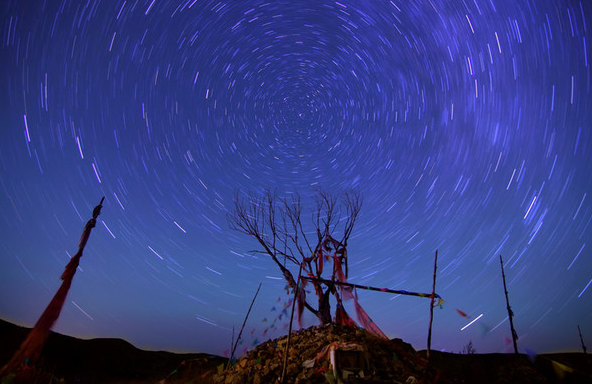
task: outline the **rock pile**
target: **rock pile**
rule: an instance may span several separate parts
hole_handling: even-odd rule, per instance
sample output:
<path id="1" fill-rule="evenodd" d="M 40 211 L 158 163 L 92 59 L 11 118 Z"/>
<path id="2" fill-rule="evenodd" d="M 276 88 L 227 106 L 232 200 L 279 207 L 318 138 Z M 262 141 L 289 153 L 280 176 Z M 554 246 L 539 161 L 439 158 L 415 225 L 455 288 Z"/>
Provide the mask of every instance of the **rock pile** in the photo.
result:
<path id="1" fill-rule="evenodd" d="M 385 340 L 377 338 L 363 329 L 336 325 L 313 327 L 292 333 L 289 347 L 285 383 L 305 384 L 326 383 L 337 383 L 330 357 L 331 346 L 335 349 L 347 349 L 354 345 L 362 349 L 365 362 L 362 375 L 355 379 L 341 380 L 348 383 L 358 382 L 385 383 L 409 383 L 434 382 L 434 373 L 427 369 L 427 361 L 417 353 L 412 346 L 399 339 Z M 279 383 L 282 372 L 287 335 L 277 339 L 267 341 L 245 355 L 231 367 L 215 377 L 215 382 L 220 384 L 243 383 L 261 384 L 266 383 Z M 337 376 L 343 378 L 338 371 Z"/>

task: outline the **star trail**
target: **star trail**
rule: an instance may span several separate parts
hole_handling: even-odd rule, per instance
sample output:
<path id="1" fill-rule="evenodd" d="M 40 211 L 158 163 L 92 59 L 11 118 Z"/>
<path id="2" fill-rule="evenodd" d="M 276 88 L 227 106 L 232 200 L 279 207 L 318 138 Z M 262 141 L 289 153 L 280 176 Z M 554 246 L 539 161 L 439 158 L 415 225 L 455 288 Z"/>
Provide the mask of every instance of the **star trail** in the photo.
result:
<path id="1" fill-rule="evenodd" d="M 32 327 L 60 284 L 59 277 L 76 248 L 80 232 L 103 195 L 103 211 L 91 236 L 55 331 L 78 337 L 121 337 L 142 348 L 226 354 L 259 283 L 263 284 L 246 326 L 239 354 L 262 341 L 285 334 L 289 299 L 280 269 L 258 250 L 256 241 L 228 227 L 235 191 L 260 193 L 268 187 L 282 196 L 300 193 L 307 218 L 317 188 L 337 195 L 357 189 L 365 200 L 348 245 L 350 283 L 430 293 L 435 249 L 439 251 L 437 291 L 446 302 L 434 311 L 432 349 L 458 352 L 471 340 L 477 352 L 511 352 L 510 332 L 499 263 L 502 254 L 520 352 L 579 351 L 578 324 L 588 345 L 592 344 L 592 178 L 592 101 L 590 68 L 592 4 L 586 1 L 533 0 L 373 1 L 48 0 L 40 2 L 9 0 L 0 4 L 0 133 L 0 318 Z M 360 303 L 386 335 L 403 339 L 418 349 L 425 349 L 430 305 L 427 299 L 359 290 Z M 306 325 L 316 324 L 309 313 Z"/>

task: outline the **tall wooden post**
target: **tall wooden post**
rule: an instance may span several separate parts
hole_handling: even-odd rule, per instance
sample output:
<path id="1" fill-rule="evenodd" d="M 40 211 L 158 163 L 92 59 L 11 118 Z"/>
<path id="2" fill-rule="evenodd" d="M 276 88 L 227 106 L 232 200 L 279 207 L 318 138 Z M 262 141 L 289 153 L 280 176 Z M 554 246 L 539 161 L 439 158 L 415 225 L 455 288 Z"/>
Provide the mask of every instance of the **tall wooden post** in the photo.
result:
<path id="1" fill-rule="evenodd" d="M 433 311 L 435 296 L 436 274 L 437 268 L 437 264 L 438 250 L 436 250 L 435 253 L 434 267 L 433 280 L 433 286 L 431 295 L 430 308 L 430 316 L 428 333 L 427 346 L 427 353 L 426 353 L 428 361 L 429 361 L 431 346 L 432 325 L 433 321 Z"/>
<path id="2" fill-rule="evenodd" d="M 513 313 L 510 306 L 508 296 L 508 292 L 506 287 L 506 283 L 504 271 L 504 267 L 502 257 L 500 254 L 500 259 L 501 269 L 503 281 L 504 290 L 508 313 L 509 320 L 511 329 L 513 344 L 515 354 L 518 354 L 517 341 L 516 341 L 518 337 L 513 324 Z"/>
<path id="3" fill-rule="evenodd" d="M 581 331 L 579 324 L 577 327 L 578 327 L 579 336 L 583 350 L 583 353 L 586 354 L 587 352 L 586 347 L 584 343 Z"/>
<path id="4" fill-rule="evenodd" d="M 292 306 L 287 339 L 286 345 L 284 353 L 284 358 L 281 377 L 280 378 L 280 383 L 283 384 L 285 379 L 288 359 L 290 341 L 291 337 L 293 318 L 295 307 L 301 282 L 302 265 L 301 263 L 299 270 L 297 282 L 294 291 L 294 296 Z"/>
<path id="5" fill-rule="evenodd" d="M 247 313 L 244 320 L 233 348 L 231 352 L 229 360 L 226 368 L 230 367 L 237 346 L 240 339 L 251 310 L 257 296 L 261 287 L 262 283 L 260 283 L 256 292 L 253 298 Z"/>
<path id="6" fill-rule="evenodd" d="M 34 365 L 40 356 L 44 345 L 54 324 L 57 320 L 60 314 L 71 285 L 78 266 L 92 229 L 96 226 L 96 221 L 101 211 L 103 202 L 105 198 L 103 197 L 100 202 L 93 210 L 92 218 L 86 223 L 79 241 L 77 253 L 70 260 L 61 276 L 62 284 L 44 311 L 31 331 L 11 359 L 0 371 L 0 378 L 6 374 L 15 372 L 23 366 Z"/>

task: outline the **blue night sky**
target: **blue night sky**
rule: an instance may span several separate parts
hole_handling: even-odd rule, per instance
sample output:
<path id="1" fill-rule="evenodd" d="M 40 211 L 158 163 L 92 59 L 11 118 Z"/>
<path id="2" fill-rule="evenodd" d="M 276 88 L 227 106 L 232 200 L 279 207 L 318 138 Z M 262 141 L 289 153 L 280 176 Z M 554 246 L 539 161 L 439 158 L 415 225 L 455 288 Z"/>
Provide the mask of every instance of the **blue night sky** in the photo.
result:
<path id="1" fill-rule="evenodd" d="M 227 220 L 235 191 L 276 190 L 279 196 L 302 195 L 306 223 L 316 187 L 337 195 L 356 188 L 365 200 L 349 244 L 350 283 L 424 292 L 431 291 L 434 250 L 439 249 L 437 291 L 447 303 L 435 310 L 432 348 L 457 352 L 471 340 L 477 352 L 510 352 L 510 333 L 498 256 L 503 254 L 519 349 L 537 352 L 580 350 L 578 323 L 588 346 L 592 345 L 592 136 L 591 49 L 592 3 L 585 1 L 533 0 L 431 1 L 415 0 L 369 1 L 49 0 L 37 2 L 6 0 L 0 4 L 0 318 L 31 327 L 60 285 L 59 278 L 95 205 L 105 196 L 103 211 L 93 231 L 55 331 L 78 337 L 121 337 L 142 348 L 224 354 L 241 325 L 259 283 L 263 284 L 246 326 L 239 354 L 257 343 L 286 333 L 287 317 L 282 312 L 289 298 L 279 269 L 267 256 L 248 252 L 259 248 L 254 240 L 229 228 Z M 361 304 L 386 335 L 404 339 L 418 349 L 426 349 L 430 302 L 422 298 L 359 290 Z M 309 313 L 304 325 L 316 323 Z"/>

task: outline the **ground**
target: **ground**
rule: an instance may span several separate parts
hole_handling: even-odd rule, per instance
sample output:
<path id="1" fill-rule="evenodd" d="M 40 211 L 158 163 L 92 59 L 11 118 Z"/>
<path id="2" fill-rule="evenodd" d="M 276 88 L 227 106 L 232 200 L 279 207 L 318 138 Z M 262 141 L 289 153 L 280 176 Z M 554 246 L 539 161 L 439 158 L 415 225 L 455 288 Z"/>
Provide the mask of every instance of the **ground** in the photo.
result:
<path id="1" fill-rule="evenodd" d="M 284 382 L 309 384 L 337 382 L 330 361 L 330 350 L 358 349 L 360 351 L 338 353 L 346 363 L 359 368 L 364 377 L 347 381 L 378 384 L 383 383 L 432 383 L 447 384 L 474 383 L 487 384 L 518 383 L 563 384 L 592 383 L 592 355 L 576 353 L 545 354 L 534 357 L 510 354 L 456 354 L 431 351 L 429 363 L 425 351 L 415 351 L 412 346 L 399 339 L 385 340 L 377 338 L 362 329 L 342 326 L 313 327 L 295 332 L 291 335 Z M 10 376 L 2 378 L 2 383 L 34 382 L 43 383 L 118 383 L 215 384 L 244 383 L 263 384 L 279 382 L 283 370 L 287 336 L 265 342 L 237 360 L 226 370 L 227 359 L 207 354 L 176 354 L 168 352 L 141 351 L 123 340 L 113 339 L 81 340 L 53 333 L 46 344 L 40 361 L 35 368 L 21 373 L 18 377 Z M 27 329 L 0 320 L 0 366 L 7 362 L 27 333 Z"/>

